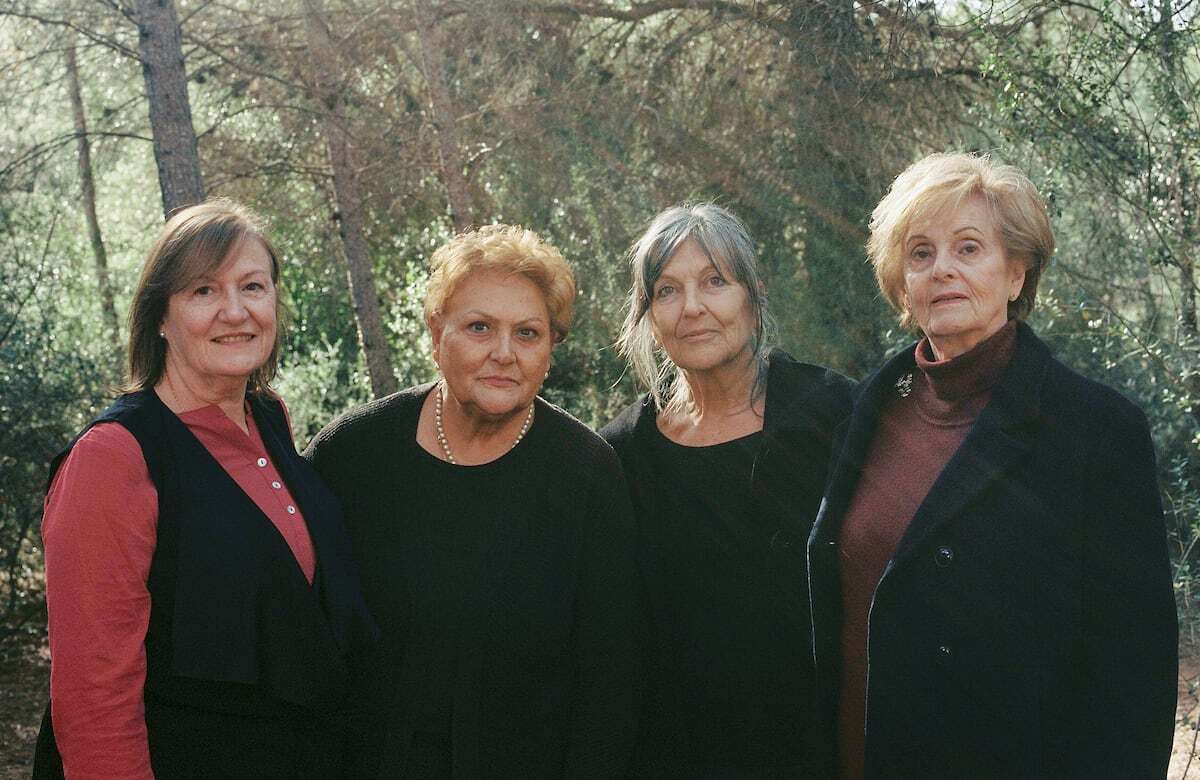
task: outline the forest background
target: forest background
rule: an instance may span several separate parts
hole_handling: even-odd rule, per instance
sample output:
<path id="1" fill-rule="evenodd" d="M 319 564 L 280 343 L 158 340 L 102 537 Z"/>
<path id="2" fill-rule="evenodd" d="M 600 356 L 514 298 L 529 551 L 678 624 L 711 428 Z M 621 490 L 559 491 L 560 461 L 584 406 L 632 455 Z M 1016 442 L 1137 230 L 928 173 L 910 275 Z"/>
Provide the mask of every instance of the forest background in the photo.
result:
<path id="1" fill-rule="evenodd" d="M 38 529 L 48 461 L 111 397 L 122 376 L 127 306 L 140 266 L 165 213 L 206 196 L 229 195 L 264 215 L 283 258 L 289 325 L 278 388 L 291 407 L 299 446 L 342 409 L 434 376 L 420 308 L 430 252 L 460 229 L 496 221 L 528 225 L 559 247 L 577 271 L 580 290 L 575 328 L 556 354 L 543 394 L 595 427 L 605 422 L 637 392 L 613 347 L 629 285 L 624 252 L 656 211 L 685 199 L 713 199 L 742 216 L 756 238 L 783 347 L 859 379 L 908 340 L 880 298 L 863 251 L 869 211 L 902 167 L 929 151 L 984 150 L 1027 171 L 1048 199 L 1060 247 L 1030 322 L 1068 365 L 1121 391 L 1147 411 L 1157 446 L 1185 653 L 1176 777 L 1194 769 L 1196 664 L 1190 660 L 1200 622 L 1200 354 L 1195 265 L 1200 246 L 1200 118 L 1196 101 L 1200 62 L 1195 0 L 618 0 L 0 0 L 0 723 L 0 766 L 20 775 L 45 693 L 44 604 Z"/>

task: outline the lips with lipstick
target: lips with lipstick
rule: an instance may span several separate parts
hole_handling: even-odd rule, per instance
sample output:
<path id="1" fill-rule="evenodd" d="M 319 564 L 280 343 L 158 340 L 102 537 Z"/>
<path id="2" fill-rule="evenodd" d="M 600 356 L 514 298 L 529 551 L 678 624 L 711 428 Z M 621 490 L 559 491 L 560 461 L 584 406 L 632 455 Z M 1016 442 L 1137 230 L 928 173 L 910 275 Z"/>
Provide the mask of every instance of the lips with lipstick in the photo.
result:
<path id="1" fill-rule="evenodd" d="M 215 337 L 210 341 L 224 345 L 234 345 L 246 343 L 256 338 L 255 334 L 243 333 L 233 333 Z"/>
<path id="2" fill-rule="evenodd" d="M 947 292 L 935 295 L 931 302 L 934 305 L 949 303 L 964 302 L 968 300 L 967 296 L 963 293 L 955 292 Z"/>

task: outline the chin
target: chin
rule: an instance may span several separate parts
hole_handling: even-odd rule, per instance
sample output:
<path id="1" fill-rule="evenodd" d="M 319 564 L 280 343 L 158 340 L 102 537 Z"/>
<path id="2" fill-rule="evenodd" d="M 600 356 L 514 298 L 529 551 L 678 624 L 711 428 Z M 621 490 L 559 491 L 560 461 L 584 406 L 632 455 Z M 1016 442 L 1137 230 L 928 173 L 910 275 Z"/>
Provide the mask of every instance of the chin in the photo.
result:
<path id="1" fill-rule="evenodd" d="M 478 407 L 488 415 L 501 416 L 516 413 L 526 408 L 532 400 L 534 394 L 527 394 L 523 392 L 515 391 L 506 394 L 479 398 L 477 400 Z"/>

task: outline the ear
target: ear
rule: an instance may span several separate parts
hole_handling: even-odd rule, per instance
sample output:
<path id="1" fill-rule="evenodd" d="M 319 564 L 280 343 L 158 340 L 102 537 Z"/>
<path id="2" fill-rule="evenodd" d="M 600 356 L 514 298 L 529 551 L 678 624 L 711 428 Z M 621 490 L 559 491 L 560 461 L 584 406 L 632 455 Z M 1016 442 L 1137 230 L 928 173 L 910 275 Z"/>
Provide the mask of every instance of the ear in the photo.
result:
<path id="1" fill-rule="evenodd" d="M 1026 272 L 1024 265 L 1018 262 L 1014 262 L 1011 266 L 1010 282 L 1009 301 L 1015 301 L 1023 288 Z"/>
<path id="2" fill-rule="evenodd" d="M 433 360 L 440 366 L 440 344 L 445 323 L 444 318 L 441 312 L 435 311 L 426 317 L 426 324 L 431 337 Z"/>

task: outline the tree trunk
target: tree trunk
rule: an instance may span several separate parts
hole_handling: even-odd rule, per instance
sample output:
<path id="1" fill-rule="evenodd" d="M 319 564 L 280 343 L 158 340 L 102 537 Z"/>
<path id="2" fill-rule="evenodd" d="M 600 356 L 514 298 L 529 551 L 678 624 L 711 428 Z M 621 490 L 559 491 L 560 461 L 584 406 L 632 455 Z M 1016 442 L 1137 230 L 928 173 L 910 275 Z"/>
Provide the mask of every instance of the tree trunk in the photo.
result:
<path id="1" fill-rule="evenodd" d="M 142 62 L 153 142 L 154 153 L 157 165 L 164 213 L 168 217 L 179 208 L 205 200 L 205 194 L 196 139 L 190 108 L 180 31 L 173 0 L 136 0 L 136 16 L 139 34 L 139 52 Z"/>
<path id="2" fill-rule="evenodd" d="M 365 217 L 356 179 L 350 135 L 335 74 L 339 73 L 330 34 L 325 19 L 321 0 L 305 0 L 308 43 L 314 60 L 311 77 L 314 101 L 319 107 L 333 177 L 340 232 L 347 268 L 353 307 L 373 393 L 378 398 L 398 391 L 382 320 L 371 261 L 365 236 Z"/>
<path id="3" fill-rule="evenodd" d="M 115 307 L 113 293 L 109 278 L 107 256 L 97 216 L 95 191 L 90 152 L 90 145 L 79 77 L 75 44 L 71 41 L 66 50 L 66 62 L 68 89 L 72 105 L 75 131 L 77 138 L 78 156 L 82 201 L 95 262 L 98 288 L 103 318 L 111 341 L 117 353 L 117 363 L 121 362 L 121 351 L 119 322 Z"/>
<path id="4" fill-rule="evenodd" d="M 440 165 L 449 200 L 451 215 L 456 232 L 465 232 L 475 223 L 468 187 L 464 172 L 465 167 L 457 129 L 457 115 L 453 107 L 445 71 L 445 51 L 440 30 L 433 19 L 428 0 L 415 0 L 416 21 L 422 70 L 430 93 L 431 116 L 438 142 Z"/>

